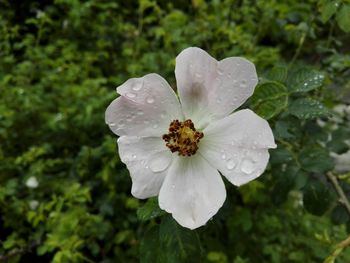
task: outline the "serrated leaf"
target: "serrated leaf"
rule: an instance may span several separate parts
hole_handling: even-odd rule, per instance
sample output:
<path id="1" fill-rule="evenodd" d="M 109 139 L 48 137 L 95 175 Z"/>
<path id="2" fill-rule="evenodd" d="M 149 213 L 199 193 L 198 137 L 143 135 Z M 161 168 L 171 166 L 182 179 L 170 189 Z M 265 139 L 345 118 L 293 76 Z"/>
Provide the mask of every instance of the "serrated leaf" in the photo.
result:
<path id="1" fill-rule="evenodd" d="M 322 103 L 316 100 L 308 98 L 301 98 L 294 101 L 290 104 L 288 108 L 288 112 L 292 115 L 293 115 L 300 119 L 311 119 L 319 117 L 323 117 L 329 115 L 330 113 L 323 105 Z"/>
<path id="2" fill-rule="evenodd" d="M 286 139 L 291 139 L 296 137 L 291 133 L 291 123 L 286 121 L 277 121 L 275 125 L 274 132 L 275 137 L 277 138 Z"/>
<path id="3" fill-rule="evenodd" d="M 253 96 L 252 97 L 252 107 L 257 114 L 266 119 L 269 119 L 281 112 L 287 106 L 288 100 L 287 89 L 283 84 L 276 82 L 269 81 L 264 83 L 260 85 L 256 88 Z"/>
<path id="4" fill-rule="evenodd" d="M 287 68 L 283 66 L 274 66 L 269 72 L 267 75 L 267 78 L 270 80 L 279 82 L 283 83 L 287 78 Z"/>
<path id="5" fill-rule="evenodd" d="M 336 19 L 339 27 L 345 32 L 350 32 L 350 4 L 343 4 L 340 10 L 336 15 Z"/>
<path id="6" fill-rule="evenodd" d="M 334 15 L 337 10 L 339 6 L 339 1 L 329 1 L 324 5 L 322 6 L 321 11 L 321 19 L 323 23 L 325 23 Z"/>
<path id="7" fill-rule="evenodd" d="M 321 73 L 317 71 L 304 68 L 298 70 L 292 74 L 290 76 L 287 83 L 288 89 L 292 92 L 305 92 L 313 90 L 322 86 L 324 79 L 324 75 Z"/>
<path id="8" fill-rule="evenodd" d="M 278 178 L 272 192 L 272 200 L 274 204 L 279 205 L 280 205 L 286 201 L 290 190 L 292 190 L 295 184 L 295 178 L 297 173 L 299 169 L 297 166 L 293 165 L 288 165 L 285 172 L 280 171 L 276 171 L 278 174 Z"/>
<path id="9" fill-rule="evenodd" d="M 303 203 L 306 210 L 311 213 L 315 215 L 321 216 L 322 215 L 327 211 L 331 204 L 334 199 L 334 196 L 332 191 L 324 184 L 318 180 L 311 180 L 306 186 L 303 191 L 304 195 L 303 196 Z"/>
<path id="10" fill-rule="evenodd" d="M 333 160 L 330 156 L 328 151 L 324 148 L 318 145 L 311 145 L 304 148 L 303 148 L 298 157 L 300 163 L 303 169 L 309 172 L 319 173 L 323 173 L 333 169 L 334 165 L 334 161 Z"/>
<path id="11" fill-rule="evenodd" d="M 183 262 L 200 262 L 201 255 L 202 251 L 196 232 L 188 229 L 186 229 L 177 224 L 177 223 L 172 217 L 168 216 L 163 219 L 159 231 L 159 239 L 161 246 L 162 253 L 160 255 L 160 262 L 172 263 Z"/>
<path id="12" fill-rule="evenodd" d="M 158 199 L 154 197 L 155 198 L 149 198 L 145 204 L 140 208 L 137 211 L 137 216 L 140 221 L 146 221 L 163 215 L 167 213 L 166 212 L 160 209 L 158 203 Z"/>
<path id="13" fill-rule="evenodd" d="M 349 215 L 347 211 L 344 206 L 339 204 L 332 210 L 331 217 L 332 222 L 337 225 L 342 224 L 344 224 L 348 222 L 349 220 Z"/>
<path id="14" fill-rule="evenodd" d="M 160 263 L 159 258 L 159 254 L 161 253 L 160 249 L 159 234 L 159 227 L 157 226 L 153 226 L 153 227 L 146 231 L 140 242 L 140 263 Z"/>

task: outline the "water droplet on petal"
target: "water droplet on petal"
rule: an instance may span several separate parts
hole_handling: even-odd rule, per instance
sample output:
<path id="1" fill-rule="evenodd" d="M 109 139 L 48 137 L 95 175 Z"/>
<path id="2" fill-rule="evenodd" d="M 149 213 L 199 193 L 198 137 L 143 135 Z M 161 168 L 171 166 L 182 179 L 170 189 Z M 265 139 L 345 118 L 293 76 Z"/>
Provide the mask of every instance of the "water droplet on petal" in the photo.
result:
<path id="1" fill-rule="evenodd" d="M 242 80 L 240 84 L 241 89 L 242 88 L 246 88 L 247 86 L 247 81 L 246 80 Z"/>
<path id="2" fill-rule="evenodd" d="M 202 74 L 198 72 L 196 73 L 195 74 L 196 79 L 197 78 L 201 78 L 202 76 Z"/>
<path id="3" fill-rule="evenodd" d="M 136 94 L 134 93 L 126 93 L 126 96 L 129 98 L 135 98 L 136 96 Z"/>
<path id="4" fill-rule="evenodd" d="M 143 86 L 143 81 L 139 81 L 135 82 L 132 86 L 132 90 L 137 91 L 141 90 Z"/>
<path id="5" fill-rule="evenodd" d="M 218 75 L 223 75 L 224 73 L 224 71 L 222 69 L 218 68 L 217 71 Z"/>
<path id="6" fill-rule="evenodd" d="M 116 126 L 116 124 L 112 122 L 108 124 L 110 125 L 108 126 L 112 127 Z"/>
<path id="7" fill-rule="evenodd" d="M 254 172 L 255 168 L 255 164 L 254 163 L 251 159 L 246 158 L 244 159 L 243 160 L 241 164 L 241 171 L 246 174 L 252 174 L 250 173 Z"/>
<path id="8" fill-rule="evenodd" d="M 169 157 L 168 155 L 165 155 L 161 153 L 160 154 L 156 154 L 156 156 L 154 156 L 149 165 L 150 169 L 154 172 L 160 172 L 165 170 L 168 166 L 170 162 Z"/>
<path id="9" fill-rule="evenodd" d="M 158 128 L 158 124 L 156 123 L 152 126 L 154 129 Z"/>
<path id="10" fill-rule="evenodd" d="M 228 159 L 230 160 L 227 160 L 226 166 L 228 170 L 232 170 L 234 167 L 235 169 L 236 163 L 233 159 Z"/>
<path id="11" fill-rule="evenodd" d="M 222 153 L 221 157 L 224 161 L 226 158 L 226 154 L 224 153 Z"/>
<path id="12" fill-rule="evenodd" d="M 137 115 L 141 116 L 144 115 L 144 112 L 141 110 L 140 109 L 137 113 Z"/>
<path id="13" fill-rule="evenodd" d="M 136 159 L 137 156 L 134 154 L 132 156 L 133 159 Z"/>
<path id="14" fill-rule="evenodd" d="M 154 103 L 155 100 L 154 99 L 152 96 L 150 96 L 146 98 L 146 102 L 150 104 Z"/>

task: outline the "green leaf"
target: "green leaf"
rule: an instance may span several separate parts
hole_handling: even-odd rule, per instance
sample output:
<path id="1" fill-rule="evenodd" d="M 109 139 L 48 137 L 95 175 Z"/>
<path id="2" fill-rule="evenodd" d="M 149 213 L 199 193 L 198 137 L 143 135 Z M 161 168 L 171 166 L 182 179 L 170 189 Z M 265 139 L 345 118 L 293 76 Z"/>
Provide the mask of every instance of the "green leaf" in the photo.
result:
<path id="1" fill-rule="evenodd" d="M 280 113 L 287 106 L 288 100 L 287 89 L 283 84 L 276 82 L 270 81 L 259 85 L 257 87 L 252 98 L 252 107 L 257 114 L 266 119 L 269 119 Z"/>
<path id="2" fill-rule="evenodd" d="M 306 68 L 302 68 L 293 73 L 289 78 L 287 83 L 288 89 L 292 92 L 305 92 L 313 90 L 322 86 L 324 79 L 324 75 L 318 71 L 312 70 Z"/>
<path id="3" fill-rule="evenodd" d="M 140 221 L 146 221 L 163 215 L 167 213 L 166 212 L 160 209 L 158 204 L 158 200 L 155 196 L 154 198 L 149 198 L 145 204 L 137 210 L 137 216 Z"/>
<path id="4" fill-rule="evenodd" d="M 274 132 L 275 138 L 287 139 L 291 139 L 296 137 L 291 133 L 292 127 L 292 123 L 285 121 L 280 121 L 282 120 L 278 121 L 277 121 L 275 125 Z"/>
<path id="5" fill-rule="evenodd" d="M 329 1 L 324 5 L 322 6 L 321 11 L 321 19 L 323 23 L 325 23 L 334 15 L 337 10 L 339 6 L 339 1 Z"/>
<path id="6" fill-rule="evenodd" d="M 297 166 L 289 165 L 286 168 L 285 172 L 280 171 L 276 171 L 278 174 L 278 178 L 274 187 L 272 193 L 271 197 L 274 204 L 279 205 L 280 205 L 286 201 L 290 190 L 292 190 L 294 186 L 295 182 L 295 178 L 297 173 L 299 169 Z"/>
<path id="7" fill-rule="evenodd" d="M 336 15 L 336 19 L 339 27 L 345 32 L 350 32 L 350 4 L 343 4 L 343 5 L 340 10 Z"/>
<path id="8" fill-rule="evenodd" d="M 294 101 L 290 104 L 288 108 L 288 112 L 292 115 L 293 115 L 300 119 L 311 119 L 319 117 L 323 117 L 329 115 L 330 113 L 327 108 L 325 108 L 323 104 L 320 102 L 316 100 L 308 98 L 301 98 Z"/>
<path id="9" fill-rule="evenodd" d="M 192 230 L 186 229 L 180 226 L 172 217 L 168 216 L 163 219 L 159 231 L 159 239 L 161 244 L 161 248 L 162 252 L 160 256 L 160 262 L 174 263 L 181 262 L 200 262 L 200 258 L 202 257 L 202 249 L 196 232 Z"/>
<path id="10" fill-rule="evenodd" d="M 313 180 L 308 183 L 304 189 L 303 202 L 305 209 L 312 214 L 320 216 L 324 214 L 330 206 L 334 199 L 334 195 L 332 194 L 333 192 L 324 184 L 318 180 Z"/>
<path id="11" fill-rule="evenodd" d="M 163 217 L 161 224 L 151 227 L 145 234 L 141 241 L 140 248 L 140 255 L 141 263 L 168 263 L 187 262 L 192 263 L 200 262 L 202 255 L 202 248 L 196 232 L 192 230 L 186 229 L 177 224 L 177 222 L 170 216 Z"/>
<path id="12" fill-rule="evenodd" d="M 348 222 L 349 220 L 349 215 L 347 211 L 344 206 L 339 204 L 332 210 L 331 217 L 332 222 L 337 225 L 342 224 L 344 224 Z"/>
<path id="13" fill-rule="evenodd" d="M 159 228 L 158 226 L 154 226 L 152 227 L 146 231 L 140 243 L 140 263 L 160 263 L 159 259 L 159 255 L 161 252 L 160 248 L 159 235 Z"/>
<path id="14" fill-rule="evenodd" d="M 349 146 L 345 141 L 349 139 L 350 130 L 346 127 L 341 126 L 332 132 L 332 139 L 327 143 L 327 147 L 329 150 L 338 154 L 342 154 L 348 151 L 349 150 Z"/>
<path id="15" fill-rule="evenodd" d="M 270 80 L 279 82 L 283 83 L 287 78 L 287 68 L 283 66 L 274 66 L 269 72 L 267 75 L 267 78 Z"/>
<path id="16" fill-rule="evenodd" d="M 318 145 L 312 145 L 303 148 L 298 157 L 300 163 L 303 169 L 309 172 L 319 173 L 323 173 L 333 169 L 334 165 L 334 163 L 333 159 L 329 156 L 329 152 L 324 148 Z"/>

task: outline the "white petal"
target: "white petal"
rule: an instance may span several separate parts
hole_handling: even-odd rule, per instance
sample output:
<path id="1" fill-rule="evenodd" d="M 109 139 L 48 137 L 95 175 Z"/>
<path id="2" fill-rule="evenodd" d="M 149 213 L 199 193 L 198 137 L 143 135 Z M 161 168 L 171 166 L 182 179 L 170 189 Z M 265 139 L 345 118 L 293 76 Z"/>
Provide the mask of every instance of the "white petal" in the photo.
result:
<path id="1" fill-rule="evenodd" d="M 258 80 L 254 64 L 243 58 L 235 57 L 227 58 L 219 62 L 201 49 L 193 47 L 184 50 L 177 56 L 175 72 L 179 94 L 185 116 L 192 119 L 197 127 L 202 128 L 209 124 L 211 120 L 218 119 L 226 116 L 241 105 L 252 95 Z"/>
<path id="2" fill-rule="evenodd" d="M 117 88 L 117 92 L 122 95 L 111 103 L 108 107 L 105 114 L 105 121 L 113 132 L 120 136 L 124 135 L 135 136 L 160 136 L 165 133 L 168 129 L 170 122 L 175 119 L 182 119 L 182 114 L 179 102 L 174 92 L 167 82 L 160 76 L 156 74 L 149 74 L 141 78 L 133 78 L 128 80 L 124 84 Z"/>
<path id="3" fill-rule="evenodd" d="M 130 136 L 121 136 L 118 140 L 119 155 L 122 161 L 126 164 L 132 179 L 132 194 L 136 197 L 142 199 L 158 195 L 161 186 L 163 182 L 169 166 L 172 161 L 173 155 L 168 148 L 166 148 L 165 143 L 161 138 L 155 137 L 149 137 L 145 138 Z"/>
<path id="4" fill-rule="evenodd" d="M 199 152 L 233 184 L 239 186 L 248 182 L 261 175 L 264 171 L 267 165 L 269 157 L 268 148 L 276 148 L 272 131 L 267 121 L 263 119 L 250 110 L 241 110 L 223 119 L 212 123 L 203 131 L 204 137 L 201 141 L 199 147 Z"/>
<path id="5" fill-rule="evenodd" d="M 164 181 L 159 194 L 159 204 L 161 208 L 172 214 L 173 218 L 181 225 L 190 229 L 194 229 L 203 225 L 214 215 L 215 215 L 224 202 L 226 197 L 226 193 L 223 181 L 218 171 L 211 166 L 199 153 L 191 157 L 182 157 L 176 156 L 173 161 L 172 165 L 169 167 L 167 176 Z"/>

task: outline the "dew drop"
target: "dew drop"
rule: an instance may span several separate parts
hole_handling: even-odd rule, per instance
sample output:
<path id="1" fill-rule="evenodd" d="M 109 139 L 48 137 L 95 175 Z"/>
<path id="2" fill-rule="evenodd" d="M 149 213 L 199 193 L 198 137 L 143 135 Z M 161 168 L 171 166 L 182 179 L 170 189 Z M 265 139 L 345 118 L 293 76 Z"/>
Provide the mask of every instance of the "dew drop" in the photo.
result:
<path id="1" fill-rule="evenodd" d="M 137 113 L 137 115 L 141 116 L 144 115 L 144 112 L 141 110 L 140 109 Z"/>
<path id="2" fill-rule="evenodd" d="M 243 159 L 243 160 L 241 164 L 241 171 L 246 174 L 250 174 L 255 170 L 255 166 L 253 161 L 247 158 Z"/>
<path id="3" fill-rule="evenodd" d="M 165 170 L 168 166 L 170 162 L 169 158 L 167 155 L 159 154 L 155 155 L 157 156 L 153 156 L 153 158 L 149 165 L 149 168 L 154 172 L 160 172 Z"/>
<path id="4" fill-rule="evenodd" d="M 224 161 L 226 158 L 226 154 L 224 153 L 222 153 L 221 157 Z"/>
<path id="5" fill-rule="evenodd" d="M 246 80 L 242 80 L 240 84 L 241 89 L 242 88 L 246 88 L 247 86 L 247 81 Z"/>
<path id="6" fill-rule="evenodd" d="M 224 73 L 224 71 L 222 69 L 218 68 L 217 71 L 218 75 L 223 75 Z"/>
<path id="7" fill-rule="evenodd" d="M 232 170 L 236 165 L 236 162 L 232 159 L 228 159 L 230 160 L 227 160 L 226 166 L 228 170 Z"/>
<path id="8" fill-rule="evenodd" d="M 150 104 L 154 103 L 154 98 L 150 96 L 146 98 L 146 102 Z"/>
<path id="9" fill-rule="evenodd" d="M 116 125 L 116 124 L 112 122 L 110 123 L 109 124 L 110 127 L 115 127 Z"/>
<path id="10" fill-rule="evenodd" d="M 158 124 L 155 123 L 152 127 L 155 129 L 158 128 Z"/>
<path id="11" fill-rule="evenodd" d="M 136 159 L 137 156 L 134 154 L 132 156 L 133 159 Z"/>
<path id="12" fill-rule="evenodd" d="M 132 90 L 137 91 L 141 90 L 143 86 L 143 81 L 139 81 L 141 82 L 135 82 L 132 87 Z"/>
<path id="13" fill-rule="evenodd" d="M 196 74 L 195 72 L 195 77 L 197 78 L 201 78 L 202 77 L 201 73 L 197 72 Z"/>
<path id="14" fill-rule="evenodd" d="M 134 93 L 126 93 L 126 96 L 129 98 L 135 98 L 136 96 L 136 94 Z"/>

